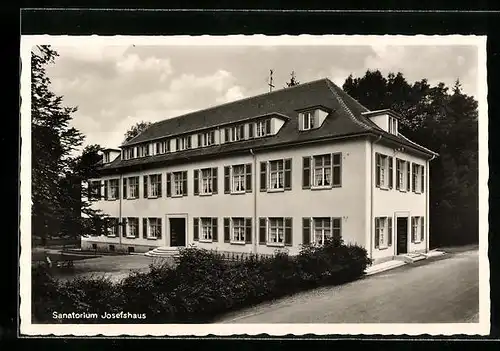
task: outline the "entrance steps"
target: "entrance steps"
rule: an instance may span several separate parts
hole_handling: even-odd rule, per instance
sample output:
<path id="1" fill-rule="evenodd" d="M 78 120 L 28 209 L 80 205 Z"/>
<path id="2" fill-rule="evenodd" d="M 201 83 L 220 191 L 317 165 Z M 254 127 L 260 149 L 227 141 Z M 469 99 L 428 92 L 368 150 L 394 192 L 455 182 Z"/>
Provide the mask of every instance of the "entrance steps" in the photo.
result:
<path id="1" fill-rule="evenodd" d="M 396 256 L 395 259 L 396 260 L 404 261 L 406 263 L 412 263 L 426 259 L 427 257 L 425 254 L 421 253 L 406 253 L 408 254 L 404 254 Z"/>
<path id="2" fill-rule="evenodd" d="M 150 257 L 178 257 L 179 253 L 179 248 L 177 247 L 158 247 L 145 253 L 144 255 Z"/>

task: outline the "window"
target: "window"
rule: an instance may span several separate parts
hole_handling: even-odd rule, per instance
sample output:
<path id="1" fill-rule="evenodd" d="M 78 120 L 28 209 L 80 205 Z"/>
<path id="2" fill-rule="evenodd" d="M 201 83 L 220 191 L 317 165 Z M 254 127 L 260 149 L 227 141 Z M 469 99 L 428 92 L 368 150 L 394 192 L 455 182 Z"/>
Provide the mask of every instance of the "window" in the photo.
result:
<path id="1" fill-rule="evenodd" d="M 269 163 L 270 167 L 269 172 L 269 188 L 272 189 L 283 189 L 284 187 L 284 167 L 283 160 L 279 160 L 277 161 L 272 161 Z"/>
<path id="2" fill-rule="evenodd" d="M 239 165 L 237 166 L 233 166 L 232 169 L 232 181 L 231 192 L 235 193 L 238 192 L 244 192 L 245 190 L 245 166 L 243 165 Z"/>
<path id="3" fill-rule="evenodd" d="M 148 218 L 148 230 L 147 237 L 153 239 L 157 239 L 161 238 L 161 218 Z"/>
<path id="4" fill-rule="evenodd" d="M 236 194 L 248 192 L 252 192 L 252 164 L 249 163 L 244 165 L 224 166 L 224 193 L 227 194 L 231 193 Z"/>
<path id="5" fill-rule="evenodd" d="M 341 186 L 341 153 L 331 154 L 319 155 L 311 157 L 303 157 L 303 189 L 314 188 L 328 188 Z"/>
<path id="6" fill-rule="evenodd" d="M 421 217 L 415 216 L 411 218 L 411 235 L 412 243 L 418 243 L 416 244 L 423 242 L 425 238 L 424 217 Z"/>
<path id="7" fill-rule="evenodd" d="M 135 156 L 135 149 L 136 148 L 132 147 L 125 150 L 125 159 L 133 159 Z"/>
<path id="8" fill-rule="evenodd" d="M 216 217 L 212 218 L 197 218 L 193 218 L 194 228 L 193 232 L 195 241 L 208 242 L 218 242 L 218 228 L 217 224 L 218 220 Z"/>
<path id="9" fill-rule="evenodd" d="M 89 200 L 99 200 L 101 197 L 101 182 L 99 181 L 91 181 L 88 183 L 89 191 Z"/>
<path id="10" fill-rule="evenodd" d="M 191 136 L 184 136 L 186 137 L 181 137 L 176 139 L 176 150 L 179 151 L 180 151 L 192 148 L 191 147 Z"/>
<path id="11" fill-rule="evenodd" d="M 194 195 L 209 195 L 217 193 L 217 167 L 213 168 L 207 168 L 199 170 L 194 170 Z"/>
<path id="12" fill-rule="evenodd" d="M 331 155 L 323 155 L 321 156 L 316 156 L 313 158 L 314 162 L 313 175 L 313 184 L 315 187 L 330 186 L 332 182 L 331 177 Z"/>
<path id="13" fill-rule="evenodd" d="M 231 242 L 242 243 L 246 242 L 245 241 L 245 222 L 244 218 L 234 218 L 233 217 L 232 222 Z"/>
<path id="14" fill-rule="evenodd" d="M 157 174 L 153 175 L 149 175 L 149 185 L 150 186 L 149 193 L 149 197 L 160 197 L 162 196 L 161 185 L 162 185 L 161 174 Z"/>
<path id="15" fill-rule="evenodd" d="M 315 218 L 314 220 L 313 218 L 314 231 L 314 235 L 313 239 L 315 244 L 322 245 L 325 243 L 325 239 L 332 236 L 331 225 L 331 219 L 329 218 Z"/>
<path id="16" fill-rule="evenodd" d="M 260 167 L 260 191 L 291 190 L 291 177 L 292 159 L 285 159 L 283 160 L 275 160 L 267 162 L 261 162 Z"/>
<path id="17" fill-rule="evenodd" d="M 412 166 L 413 182 L 412 184 L 414 193 L 423 193 L 424 185 L 424 166 L 413 163 Z"/>
<path id="18" fill-rule="evenodd" d="M 108 200 L 115 200 L 119 198 L 119 179 L 110 179 L 109 182 L 109 187 Z"/>
<path id="19" fill-rule="evenodd" d="M 409 186 L 408 182 L 409 180 L 405 175 L 409 170 L 409 162 L 400 159 L 396 159 L 396 189 L 402 191 L 407 191 L 407 190 Z"/>
<path id="20" fill-rule="evenodd" d="M 110 154 L 109 152 L 105 152 L 104 155 L 104 163 L 106 163 L 110 162 Z"/>
<path id="21" fill-rule="evenodd" d="M 262 121 L 257 121 L 255 124 L 255 133 L 256 137 L 263 137 L 270 134 L 271 132 L 271 120 L 260 120 Z"/>
<path id="22" fill-rule="evenodd" d="M 377 153 L 376 154 L 376 187 L 383 189 L 392 189 L 393 185 L 393 157 Z"/>
<path id="23" fill-rule="evenodd" d="M 301 118 L 302 122 L 300 126 L 301 128 L 301 130 L 309 130 L 313 128 L 314 128 L 314 111 L 309 111 L 301 114 L 302 117 Z"/>
<path id="24" fill-rule="evenodd" d="M 284 219 L 282 218 L 269 218 L 269 223 L 268 238 L 267 242 L 270 243 L 278 243 L 280 244 L 284 242 Z"/>
<path id="25" fill-rule="evenodd" d="M 155 145 L 155 150 L 156 154 L 163 154 L 170 151 L 170 141 L 164 141 L 160 142 L 156 142 Z"/>
<path id="26" fill-rule="evenodd" d="M 376 217 L 375 220 L 375 248 L 384 249 L 392 245 L 392 217 Z"/>
<path id="27" fill-rule="evenodd" d="M 137 151 L 138 157 L 142 157 L 149 156 L 149 145 L 142 145 L 140 146 L 139 146 Z"/>
<path id="28" fill-rule="evenodd" d="M 231 141 L 238 141 L 243 139 L 244 137 L 244 126 L 242 125 L 240 126 L 236 126 L 231 128 Z"/>
<path id="29" fill-rule="evenodd" d="M 139 218 L 135 217 L 128 217 L 127 220 L 127 237 L 135 237 L 133 238 L 139 237 Z"/>
<path id="30" fill-rule="evenodd" d="M 126 198 L 131 199 L 135 199 L 139 197 L 139 177 L 137 176 L 135 177 L 124 178 L 125 184 L 126 184 L 126 188 L 128 191 L 128 196 L 126 196 Z"/>
<path id="31" fill-rule="evenodd" d="M 204 147 L 213 145 L 215 142 L 215 131 L 211 131 L 201 134 L 198 135 L 198 146 L 200 147 Z"/>
<path id="32" fill-rule="evenodd" d="M 398 132 L 397 125 L 397 119 L 393 117 L 389 117 L 389 133 L 397 135 L 397 130 Z"/>
<path id="33" fill-rule="evenodd" d="M 176 171 L 178 172 L 167 173 L 167 197 L 172 197 L 187 196 L 188 187 L 187 180 L 187 171 Z"/>
<path id="34" fill-rule="evenodd" d="M 110 217 L 107 222 L 108 225 L 107 230 L 108 236 L 113 237 L 118 236 L 119 234 L 118 229 L 119 227 L 118 218 Z"/>
<path id="35" fill-rule="evenodd" d="M 134 247 L 128 247 L 128 253 L 134 253 L 135 252 Z"/>

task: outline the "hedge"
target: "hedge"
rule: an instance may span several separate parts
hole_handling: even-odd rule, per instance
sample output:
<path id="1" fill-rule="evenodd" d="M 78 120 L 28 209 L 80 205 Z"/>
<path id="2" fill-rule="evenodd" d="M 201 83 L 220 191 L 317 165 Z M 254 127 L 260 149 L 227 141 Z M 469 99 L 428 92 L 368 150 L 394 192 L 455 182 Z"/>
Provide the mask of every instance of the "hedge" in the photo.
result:
<path id="1" fill-rule="evenodd" d="M 329 239 L 323 246 L 304 246 L 298 255 L 290 256 L 286 253 L 280 252 L 270 257 L 262 257 L 250 256 L 247 260 L 236 262 L 229 262 L 216 252 L 192 247 L 182 249 L 175 267 L 167 265 L 151 265 L 149 271 L 145 273 L 134 272 L 120 282 L 112 282 L 105 277 L 87 278 L 77 278 L 67 281 L 63 281 L 53 278 L 49 270 L 41 266 L 33 269 L 32 287 L 33 291 L 32 310 L 34 323 L 206 323 L 229 311 L 320 286 L 340 284 L 360 278 L 371 263 L 364 248 L 354 245 L 344 245 L 341 240 Z M 96 313 L 100 316 L 105 313 L 123 313 L 131 318 L 117 318 L 104 321 L 100 318 L 86 318 L 76 315 L 71 315 L 78 318 L 54 318 L 54 313 Z M 134 318 L 144 314 L 144 319 Z"/>

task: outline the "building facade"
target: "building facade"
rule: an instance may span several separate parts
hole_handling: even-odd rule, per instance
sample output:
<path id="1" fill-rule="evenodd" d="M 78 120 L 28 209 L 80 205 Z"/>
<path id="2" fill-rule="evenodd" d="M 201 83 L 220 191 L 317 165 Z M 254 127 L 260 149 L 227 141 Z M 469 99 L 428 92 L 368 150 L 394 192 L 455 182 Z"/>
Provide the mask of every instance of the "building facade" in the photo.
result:
<path id="1" fill-rule="evenodd" d="M 183 247 L 189 245 L 229 252 L 270 254 L 282 248 L 295 255 L 303 244 L 320 244 L 329 236 L 340 236 L 345 242 L 364 246 L 373 260 L 382 261 L 403 253 L 428 251 L 429 238 L 429 162 L 438 155 L 406 138 L 398 132 L 399 116 L 390 110 L 369 111 L 326 78 L 316 81 L 218 106 L 156 123 L 118 149 L 105 150 L 99 178 L 89 180 L 93 205 L 109 215 L 109 225 L 100 237 L 82 237 L 82 248 L 144 252 L 159 247 Z"/>

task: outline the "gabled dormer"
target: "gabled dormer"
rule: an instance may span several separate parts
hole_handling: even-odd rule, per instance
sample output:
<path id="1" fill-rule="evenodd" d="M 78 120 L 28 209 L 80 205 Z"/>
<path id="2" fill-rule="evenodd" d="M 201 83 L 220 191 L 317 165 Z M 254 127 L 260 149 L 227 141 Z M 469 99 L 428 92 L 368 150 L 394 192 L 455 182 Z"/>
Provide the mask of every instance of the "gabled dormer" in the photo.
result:
<path id="1" fill-rule="evenodd" d="M 116 157 L 120 155 L 121 151 L 120 150 L 108 148 L 109 149 L 104 149 L 102 152 L 102 158 L 103 164 L 109 163 L 113 161 Z"/>
<path id="2" fill-rule="evenodd" d="M 321 127 L 328 114 L 328 109 L 322 106 L 312 106 L 304 109 L 297 110 L 298 114 L 298 127 L 300 131 L 305 131 L 315 129 Z"/>
<path id="3" fill-rule="evenodd" d="M 364 112 L 363 115 L 369 118 L 379 127 L 385 131 L 389 133 L 394 135 L 398 135 L 399 122 L 402 117 L 393 111 L 388 109 L 380 110 L 374 111 Z"/>

